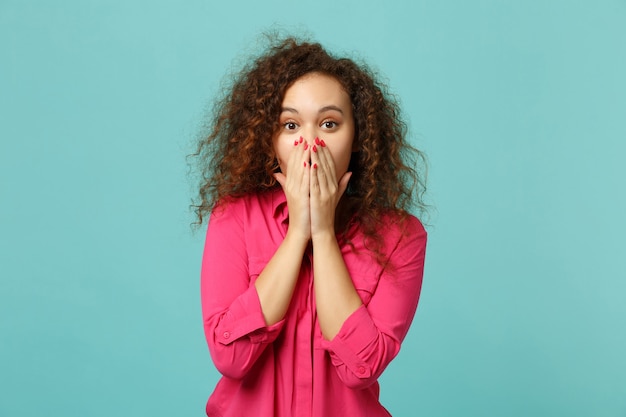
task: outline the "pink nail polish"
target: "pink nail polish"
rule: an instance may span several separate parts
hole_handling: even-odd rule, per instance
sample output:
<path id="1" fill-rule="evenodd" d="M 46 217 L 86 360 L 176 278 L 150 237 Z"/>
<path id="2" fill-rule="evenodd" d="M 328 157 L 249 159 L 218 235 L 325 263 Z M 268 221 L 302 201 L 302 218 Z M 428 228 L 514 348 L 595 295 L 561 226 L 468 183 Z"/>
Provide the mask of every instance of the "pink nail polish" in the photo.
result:
<path id="1" fill-rule="evenodd" d="M 306 160 L 304 163 L 304 167 L 308 166 L 307 165 Z"/>
<path id="2" fill-rule="evenodd" d="M 317 168 L 317 164 L 314 163 L 313 166 L 314 170 L 315 169 Z"/>
<path id="3" fill-rule="evenodd" d="M 316 145 L 313 145 L 312 150 L 313 152 L 317 152 L 317 148 Z"/>
<path id="4" fill-rule="evenodd" d="M 308 143 L 305 143 L 304 148 L 304 150 L 307 150 L 308 148 Z"/>
<path id="5" fill-rule="evenodd" d="M 294 141 L 294 146 L 297 146 L 298 145 L 298 141 Z"/>
<path id="6" fill-rule="evenodd" d="M 302 143 L 303 141 L 303 139 L 302 135 L 299 139 L 299 143 Z"/>
<path id="7" fill-rule="evenodd" d="M 326 145 L 324 141 L 325 140 L 320 140 L 320 143 L 322 147 L 326 147 Z"/>
<path id="8" fill-rule="evenodd" d="M 315 143 L 316 145 L 320 145 L 320 141 L 318 137 L 315 138 Z"/>

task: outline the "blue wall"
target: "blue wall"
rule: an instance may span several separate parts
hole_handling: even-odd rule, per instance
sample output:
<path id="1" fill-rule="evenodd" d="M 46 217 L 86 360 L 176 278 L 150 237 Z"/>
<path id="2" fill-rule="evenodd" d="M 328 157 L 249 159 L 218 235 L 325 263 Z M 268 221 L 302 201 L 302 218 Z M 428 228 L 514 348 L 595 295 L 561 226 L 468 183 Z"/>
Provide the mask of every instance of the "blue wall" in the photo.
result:
<path id="1" fill-rule="evenodd" d="M 298 2 L 290 0 L 258 2 L 174 1 L 0 1 L 0 416 L 199 416 L 217 377 L 203 339 L 199 300 L 199 269 L 204 233 L 191 234 L 188 206 L 192 192 L 186 177 L 185 155 L 189 153 L 206 107 L 232 61 L 254 47 L 258 33 L 276 23 L 291 31 L 307 31 L 336 52 L 357 52 L 387 77 L 409 118 L 413 141 L 430 156 L 430 201 L 434 204 L 423 293 L 416 319 L 399 356 L 382 377 L 382 401 L 395 416 L 626 416 L 626 243 L 626 163 L 626 3 L 622 0 L 588 1 L 338 1 Z"/>

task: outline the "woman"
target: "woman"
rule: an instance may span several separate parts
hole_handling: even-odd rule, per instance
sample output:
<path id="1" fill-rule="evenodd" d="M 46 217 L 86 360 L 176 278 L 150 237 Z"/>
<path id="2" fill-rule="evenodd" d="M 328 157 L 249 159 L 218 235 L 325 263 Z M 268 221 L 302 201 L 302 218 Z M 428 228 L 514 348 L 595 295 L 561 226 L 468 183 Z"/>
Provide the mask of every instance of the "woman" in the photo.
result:
<path id="1" fill-rule="evenodd" d="M 202 267 L 201 292 L 205 334 L 214 364 L 223 376 L 206 404 L 208 417 L 247 416 L 389 416 L 379 401 L 378 377 L 397 354 L 416 310 L 422 282 L 426 234 L 419 220 L 406 212 L 410 203 L 421 209 L 422 179 L 411 165 L 422 155 L 406 144 L 404 127 L 395 104 L 366 69 L 350 60 L 333 58 L 320 45 L 287 39 L 272 47 L 242 71 L 216 107 L 211 133 L 199 144 L 197 155 L 203 175 L 197 208 L 199 223 L 210 214 Z"/>

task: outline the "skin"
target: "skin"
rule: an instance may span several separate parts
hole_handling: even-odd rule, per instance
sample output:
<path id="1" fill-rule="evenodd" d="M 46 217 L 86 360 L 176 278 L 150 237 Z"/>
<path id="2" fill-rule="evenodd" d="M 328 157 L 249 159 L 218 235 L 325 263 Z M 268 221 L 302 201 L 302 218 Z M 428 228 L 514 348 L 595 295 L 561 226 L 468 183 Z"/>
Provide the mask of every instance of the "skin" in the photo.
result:
<path id="1" fill-rule="evenodd" d="M 283 319 L 289 305 L 298 277 L 303 257 L 310 241 L 313 248 L 314 287 L 318 318 L 323 336 L 330 341 L 336 336 L 345 320 L 363 304 L 347 271 L 335 234 L 336 208 L 352 174 L 347 172 L 354 141 L 354 122 L 351 102 L 347 94 L 335 78 L 313 72 L 299 79 L 287 89 L 282 105 L 280 120 L 283 127 L 273 140 L 274 147 L 281 169 L 275 176 L 286 195 L 289 212 L 289 227 L 285 238 L 270 261 L 255 282 L 266 324 L 271 325 Z"/>

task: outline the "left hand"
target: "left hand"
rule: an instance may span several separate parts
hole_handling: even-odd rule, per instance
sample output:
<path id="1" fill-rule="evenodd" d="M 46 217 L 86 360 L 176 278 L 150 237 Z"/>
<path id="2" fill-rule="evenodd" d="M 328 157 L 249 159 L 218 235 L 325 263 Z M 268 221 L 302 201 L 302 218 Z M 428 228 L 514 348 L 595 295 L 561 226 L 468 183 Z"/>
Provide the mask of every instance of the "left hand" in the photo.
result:
<path id="1" fill-rule="evenodd" d="M 346 189 L 352 173 L 347 171 L 340 179 L 337 179 L 334 162 L 331 154 L 327 147 L 321 141 L 317 141 L 311 151 L 310 187 L 311 233 L 312 237 L 321 233 L 330 233 L 334 236 L 335 232 L 334 225 L 336 208 L 339 201 Z"/>

